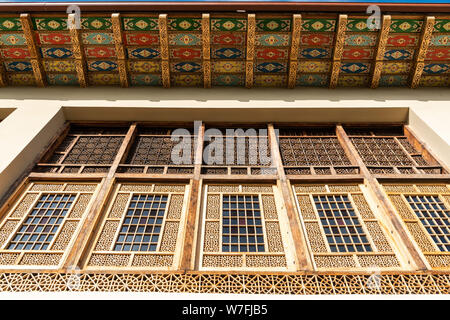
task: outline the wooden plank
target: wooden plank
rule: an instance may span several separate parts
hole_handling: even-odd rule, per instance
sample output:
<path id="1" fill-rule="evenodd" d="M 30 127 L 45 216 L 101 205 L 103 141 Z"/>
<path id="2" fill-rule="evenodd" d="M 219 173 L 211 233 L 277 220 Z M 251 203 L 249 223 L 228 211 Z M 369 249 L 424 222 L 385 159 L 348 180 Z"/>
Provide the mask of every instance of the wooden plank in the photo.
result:
<path id="1" fill-rule="evenodd" d="M 397 242 L 397 247 L 401 249 L 400 245 L 405 249 L 401 251 L 406 257 L 408 262 L 412 260 L 414 263 L 416 268 L 423 270 L 427 269 L 425 262 L 422 259 L 420 254 L 416 249 L 412 241 L 405 230 L 402 225 L 401 219 L 387 197 L 384 194 L 382 187 L 372 174 L 369 172 L 362 159 L 341 125 L 338 125 L 336 133 L 340 140 L 344 142 L 349 151 L 353 154 L 353 157 L 361 168 L 361 172 L 365 178 L 366 184 L 381 206 L 380 209 L 385 215 L 387 217 L 390 224 L 389 229 L 394 228 L 391 232 L 395 231 L 401 240 Z"/>
<path id="2" fill-rule="evenodd" d="M 268 127 L 272 158 L 278 174 L 279 179 L 278 182 L 288 218 L 290 228 L 294 243 L 294 247 L 297 261 L 296 262 L 297 270 L 302 271 L 310 271 L 314 270 L 312 261 L 308 251 L 306 238 L 302 231 L 300 224 L 299 217 L 294 205 L 295 201 L 291 191 L 289 181 L 285 174 L 279 149 L 278 140 L 276 136 L 273 124 L 269 124 Z"/>
<path id="3" fill-rule="evenodd" d="M 159 29 L 160 39 L 161 61 L 162 83 L 164 88 L 170 88 L 170 73 L 169 58 L 168 39 L 167 16 L 167 14 L 159 14 Z"/>
<path id="4" fill-rule="evenodd" d="M 94 231 L 104 209 L 107 204 L 115 183 L 115 174 L 120 163 L 125 157 L 126 152 L 129 148 L 129 146 L 133 140 L 136 133 L 136 125 L 134 122 L 130 127 L 109 170 L 107 175 L 100 183 L 98 194 L 96 196 L 93 204 L 87 214 L 81 230 L 64 263 L 63 268 L 70 269 L 76 266 L 81 267 L 84 258 L 87 254 L 93 244 L 91 240 L 96 236 Z"/>
<path id="5" fill-rule="evenodd" d="M 252 88 L 254 80 L 254 60 L 255 48 L 256 26 L 256 18 L 255 14 L 248 14 L 247 19 L 247 40 L 246 63 L 246 88 Z"/>
<path id="6" fill-rule="evenodd" d="M 301 23 L 302 19 L 301 14 L 294 14 L 293 19 L 291 39 L 290 58 L 289 67 L 288 88 L 295 88 L 297 76 L 298 62 L 298 58 L 300 43 Z"/>
<path id="7" fill-rule="evenodd" d="M 210 14 L 202 14 L 202 42 L 203 64 L 203 70 L 204 88 L 211 88 L 211 73 L 210 50 Z"/>
<path id="8" fill-rule="evenodd" d="M 23 32 L 26 39 L 27 44 L 31 59 L 30 60 L 32 67 L 36 83 L 37 86 L 42 87 L 46 86 L 46 76 L 44 70 L 42 66 L 40 54 L 38 52 L 33 32 L 31 19 L 30 15 L 26 13 L 22 13 L 20 16 L 20 20 L 22 25 Z"/>
<path id="9" fill-rule="evenodd" d="M 187 211 L 187 216 L 185 226 L 185 232 L 182 251 L 181 254 L 180 269 L 184 271 L 189 270 L 193 270 L 195 266 L 195 260 L 194 258 L 196 254 L 195 245 L 196 231 L 198 223 L 199 209 L 200 211 L 199 201 L 201 194 L 202 182 L 200 177 L 201 173 L 201 167 L 203 151 L 203 144 L 205 128 L 203 123 L 199 128 L 197 136 L 197 144 L 195 149 L 194 164 L 194 175 L 190 182 L 189 201 Z"/>
<path id="10" fill-rule="evenodd" d="M 375 57 L 373 64 L 374 64 L 373 69 L 371 83 L 370 88 L 378 88 L 381 76 L 383 64 L 383 59 L 386 45 L 389 34 L 391 22 L 391 15 L 383 15 L 382 27 L 380 28 L 377 44 L 377 49 Z"/>
<path id="11" fill-rule="evenodd" d="M 80 31 L 76 27 L 75 14 L 69 14 L 68 19 L 72 22 L 69 25 L 69 31 L 71 36 L 72 44 L 73 55 L 75 59 L 75 66 L 80 87 L 88 87 L 88 80 L 86 67 L 85 56 L 82 44 Z"/>
<path id="12" fill-rule="evenodd" d="M 418 52 L 416 52 L 415 57 L 414 66 L 414 70 L 410 80 L 410 88 L 417 88 L 419 85 L 421 76 L 422 76 L 424 65 L 424 59 L 426 55 L 432 35 L 434 27 L 435 21 L 435 16 L 427 16 L 424 25 L 423 24 L 420 40 L 420 44 Z"/>
<path id="13" fill-rule="evenodd" d="M 330 77 L 330 81 L 329 88 L 336 88 L 337 86 L 340 70 L 341 64 L 341 60 L 343 53 L 346 27 L 348 18 L 347 15 L 341 14 L 339 16 L 336 34 L 336 38 L 335 43 L 333 55 L 332 69 Z"/>
<path id="14" fill-rule="evenodd" d="M 121 24 L 121 19 L 119 13 L 113 13 L 111 16 L 113 34 L 118 62 L 118 67 L 120 82 L 122 87 L 129 87 L 129 79 L 127 69 L 125 52 L 123 44 L 123 34 Z"/>

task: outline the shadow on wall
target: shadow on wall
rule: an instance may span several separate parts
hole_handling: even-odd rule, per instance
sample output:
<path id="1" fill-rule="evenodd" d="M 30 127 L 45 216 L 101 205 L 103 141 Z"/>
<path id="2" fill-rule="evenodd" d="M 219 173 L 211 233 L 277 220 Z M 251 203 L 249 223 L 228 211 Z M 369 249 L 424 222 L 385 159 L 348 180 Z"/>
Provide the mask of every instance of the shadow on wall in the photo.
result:
<path id="1" fill-rule="evenodd" d="M 443 88 L 420 88 L 416 89 L 402 88 L 381 88 L 377 89 L 359 88 L 339 88 L 335 89 L 319 88 L 298 88 L 294 89 L 276 88 L 254 88 L 250 89 L 242 88 L 222 87 L 209 89 L 197 88 L 181 88 L 181 87 L 166 89 L 158 87 L 134 87 L 130 88 L 110 87 L 90 87 L 86 88 L 72 87 L 57 87 L 35 88 L 8 87 L 2 89 L 0 93 L 0 99 L 28 100 L 26 99 L 41 100 L 55 99 L 60 100 L 105 100 L 109 101 L 124 100 L 141 100 L 159 102 L 157 101 L 180 100 L 208 101 L 233 100 L 242 102 L 257 101 L 280 101 L 289 102 L 311 100 L 328 100 L 333 102 L 340 101 L 369 100 L 382 102 L 389 100 L 446 101 L 450 101 L 450 90 Z"/>

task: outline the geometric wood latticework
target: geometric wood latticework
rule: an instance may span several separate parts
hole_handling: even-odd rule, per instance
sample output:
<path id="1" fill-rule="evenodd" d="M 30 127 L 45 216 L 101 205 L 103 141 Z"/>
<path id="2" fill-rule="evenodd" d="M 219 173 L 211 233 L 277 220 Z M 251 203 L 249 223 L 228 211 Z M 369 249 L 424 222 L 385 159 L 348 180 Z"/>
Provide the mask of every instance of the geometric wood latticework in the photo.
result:
<path id="1" fill-rule="evenodd" d="M 280 208 L 278 191 L 276 187 L 268 184 L 250 185 L 216 185 L 210 184 L 205 187 L 205 200 L 203 208 L 203 217 L 201 253 L 199 257 L 201 270 L 292 270 L 292 256 L 289 235 L 285 229 L 286 223 L 284 210 Z"/>
<path id="2" fill-rule="evenodd" d="M 188 186 L 180 184 L 122 183 L 116 185 L 114 193 L 108 209 L 104 211 L 104 216 L 97 236 L 92 245 L 92 251 L 87 258 L 87 269 L 103 268 L 140 269 L 158 269 L 168 270 L 177 268 L 180 254 L 182 238 L 184 231 L 182 227 L 185 221 L 186 199 L 188 192 Z"/>
<path id="3" fill-rule="evenodd" d="M 296 184 L 292 187 L 296 197 L 301 219 L 313 256 L 315 267 L 319 270 L 332 270 L 347 269 L 358 270 L 399 269 L 401 265 L 399 260 L 396 256 L 393 245 L 385 228 L 374 214 L 362 190 L 362 186 L 357 184 Z"/>
<path id="4" fill-rule="evenodd" d="M 402 127 L 384 128 L 350 127 L 345 129 L 355 147 L 371 174 L 438 174 L 445 173 L 442 167 L 438 165 L 432 165 L 424 158 L 423 154 L 414 147 L 408 138 L 403 132 Z"/>
<path id="5" fill-rule="evenodd" d="M 381 30 L 374 28 L 367 24 L 368 15 L 308 12 L 301 15 L 286 13 L 193 12 L 181 14 L 152 11 L 138 13 L 92 12 L 81 18 L 80 29 L 72 28 L 65 14 L 53 12 L 24 15 L 17 14 L 0 16 L 0 55 L 3 65 L 3 85 L 17 86 L 30 85 L 114 86 L 209 87 L 225 86 L 254 87 L 384 87 L 396 86 L 447 87 L 450 83 L 450 17 L 443 15 L 403 15 L 383 16 Z"/>
<path id="6" fill-rule="evenodd" d="M 68 250 L 72 245 L 75 237 L 80 231 L 81 223 L 92 200 L 97 187 L 97 183 L 71 182 L 66 183 L 48 182 L 36 182 L 29 184 L 0 224 L 0 266 L 5 267 L 48 267 L 55 268 L 61 265 L 67 255 Z"/>
<path id="7" fill-rule="evenodd" d="M 431 268 L 436 269 L 444 269 L 449 270 L 450 264 L 450 186 L 445 184 L 437 184 L 439 183 L 427 184 L 423 183 L 411 184 L 400 183 L 392 184 L 384 183 L 383 187 L 396 211 L 401 218 L 406 229 L 418 247 L 422 252 Z"/>

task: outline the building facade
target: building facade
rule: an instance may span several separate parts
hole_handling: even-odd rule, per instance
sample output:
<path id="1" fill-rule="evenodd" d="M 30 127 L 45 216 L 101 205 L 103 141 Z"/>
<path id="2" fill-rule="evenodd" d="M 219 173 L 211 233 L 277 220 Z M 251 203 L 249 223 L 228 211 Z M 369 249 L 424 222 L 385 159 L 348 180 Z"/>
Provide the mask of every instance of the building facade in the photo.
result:
<path id="1" fill-rule="evenodd" d="M 257 6 L 247 12 L 235 12 L 237 8 L 209 5 L 206 12 L 142 6 L 143 13 L 132 7 L 117 7 L 117 12 L 103 7 L 82 7 L 81 19 L 57 6 L 45 13 L 38 5 L 25 14 L 19 6 L 4 6 L 0 16 L 1 87 L 0 124 L 0 291 L 112 291 L 299 294 L 450 293 L 450 171 L 449 89 L 450 15 L 447 7 L 416 7 L 420 14 L 398 7 L 381 16 L 379 28 L 369 27 L 365 7 L 343 7 Z"/>

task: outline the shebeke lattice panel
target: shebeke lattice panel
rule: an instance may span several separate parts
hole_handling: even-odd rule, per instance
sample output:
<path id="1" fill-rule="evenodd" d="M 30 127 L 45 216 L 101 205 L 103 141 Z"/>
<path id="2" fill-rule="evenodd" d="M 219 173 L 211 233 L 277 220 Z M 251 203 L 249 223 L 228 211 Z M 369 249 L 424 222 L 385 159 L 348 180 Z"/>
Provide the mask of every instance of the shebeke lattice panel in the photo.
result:
<path id="1" fill-rule="evenodd" d="M 436 183 L 430 184 L 421 183 L 411 184 L 390 184 L 386 183 L 382 185 L 390 199 L 392 204 L 403 221 L 404 226 L 407 231 L 425 257 L 429 265 L 433 269 L 441 269 L 448 270 L 450 266 L 450 240 L 449 236 L 450 232 L 450 190 L 449 185 Z"/>
<path id="2" fill-rule="evenodd" d="M 393 244 L 381 221 L 374 212 L 366 198 L 359 184 L 294 184 L 293 188 L 302 224 L 305 231 L 309 247 L 313 255 L 315 269 L 329 271 L 343 269 L 349 270 L 386 269 L 400 270 L 400 262 L 395 253 Z"/>
<path id="3" fill-rule="evenodd" d="M 42 267 L 49 268 L 57 268 L 61 266 L 73 243 L 74 239 L 80 230 L 82 221 L 89 207 L 97 187 L 97 183 L 72 182 L 68 183 L 48 182 L 34 182 L 29 184 L 25 190 L 8 212 L 0 224 L 0 268 L 25 268 L 29 267 L 38 268 Z"/>
<path id="4" fill-rule="evenodd" d="M 284 210 L 280 206 L 277 189 L 271 185 L 241 185 L 237 184 L 229 185 L 220 185 L 210 184 L 205 187 L 205 201 L 203 207 L 201 253 L 199 257 L 201 270 L 275 270 L 288 271 L 294 268 L 291 250 L 292 246 Z"/>
<path id="5" fill-rule="evenodd" d="M 178 266 L 182 240 L 184 232 L 183 228 L 185 216 L 188 186 L 181 184 L 124 183 L 116 185 L 113 197 L 108 207 L 104 212 L 99 231 L 92 245 L 92 249 L 87 259 L 86 269 L 92 269 L 105 268 L 118 269 L 175 270 Z"/>

